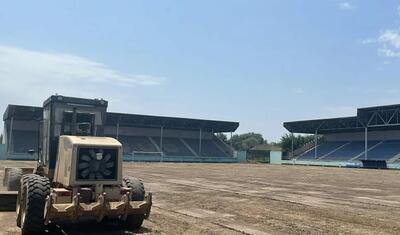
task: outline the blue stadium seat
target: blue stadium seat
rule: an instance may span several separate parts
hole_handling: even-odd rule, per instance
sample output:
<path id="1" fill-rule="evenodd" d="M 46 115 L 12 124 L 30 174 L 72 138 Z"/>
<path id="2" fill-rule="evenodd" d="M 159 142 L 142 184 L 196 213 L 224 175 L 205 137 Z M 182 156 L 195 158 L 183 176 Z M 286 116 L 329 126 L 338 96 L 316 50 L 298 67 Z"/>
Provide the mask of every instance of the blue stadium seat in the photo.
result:
<path id="1" fill-rule="evenodd" d="M 371 160 L 388 160 L 394 157 L 398 154 L 400 153 L 400 140 L 387 140 L 382 143 L 375 148 L 371 149 L 368 153 L 368 159 Z M 364 156 L 361 156 L 357 159 L 364 159 Z"/>
<path id="2" fill-rule="evenodd" d="M 336 151 L 323 158 L 324 161 L 347 161 L 363 153 L 365 149 L 365 143 L 362 141 L 353 141 Z M 369 148 L 380 142 L 378 141 L 369 141 L 368 144 Z"/>
<path id="3" fill-rule="evenodd" d="M 130 154 L 134 151 L 147 152 L 156 152 L 158 151 L 154 145 L 151 142 L 147 136 L 119 136 L 118 140 L 122 143 L 123 147 L 123 150 L 124 154 Z"/>
<path id="4" fill-rule="evenodd" d="M 221 150 L 212 139 L 202 139 L 201 144 L 201 154 L 199 154 L 199 139 L 184 139 L 185 142 L 199 155 L 203 157 L 231 157 L 226 153 L 222 151 Z"/>
<path id="5" fill-rule="evenodd" d="M 321 158 L 320 161 L 348 161 L 358 156 L 360 156 L 355 160 L 363 160 L 365 147 L 363 141 L 344 142 L 342 141 L 340 142 L 325 142 L 318 146 L 318 154 L 317 159 Z M 368 144 L 369 151 L 368 152 L 368 160 L 389 160 L 399 154 L 400 154 L 400 140 L 387 140 L 380 143 L 382 141 L 369 141 Z M 306 152 L 299 155 L 298 160 L 315 160 L 314 152 L 314 148 Z M 338 147 L 343 146 L 342 149 Z M 333 150 L 338 149 L 335 151 Z"/>
<path id="6" fill-rule="evenodd" d="M 333 151 L 341 146 L 349 142 L 339 141 L 341 142 L 326 142 L 319 145 L 318 144 L 317 151 L 317 158 L 319 158 Z M 312 148 L 312 149 L 304 153 L 299 155 L 298 160 L 310 160 L 315 159 L 315 148 Z"/>
<path id="7" fill-rule="evenodd" d="M 193 156 L 192 152 L 185 146 L 179 138 L 177 138 L 165 137 L 167 138 L 163 138 L 162 149 L 165 155 L 170 156 Z M 151 137 L 154 139 L 158 146 L 160 145 L 160 137 Z"/>

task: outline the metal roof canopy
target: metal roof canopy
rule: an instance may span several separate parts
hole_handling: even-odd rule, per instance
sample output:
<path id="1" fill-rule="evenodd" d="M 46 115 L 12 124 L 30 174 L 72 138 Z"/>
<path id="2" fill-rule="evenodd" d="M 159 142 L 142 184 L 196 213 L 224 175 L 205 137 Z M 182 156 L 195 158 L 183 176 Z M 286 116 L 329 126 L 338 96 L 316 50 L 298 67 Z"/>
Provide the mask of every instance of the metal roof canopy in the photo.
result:
<path id="1" fill-rule="evenodd" d="M 188 130 L 197 130 L 201 129 L 204 131 L 208 131 L 216 133 L 221 132 L 233 132 L 238 128 L 239 124 L 238 122 L 234 122 L 210 120 L 195 119 L 172 117 L 154 116 L 134 114 L 117 113 L 107 112 L 106 117 L 106 125 L 132 126 L 137 127 L 158 128 Z M 12 119 L 16 120 L 42 120 L 43 116 L 43 108 L 39 107 L 15 105 L 8 105 L 3 117 L 4 121 Z M 61 102 L 74 102 L 74 100 L 65 99 Z M 45 103 L 46 106 L 50 100 L 47 100 Z M 107 105 L 106 103 L 100 105 Z"/>
<path id="2" fill-rule="evenodd" d="M 357 115 L 361 123 L 365 126 L 369 128 L 370 127 L 395 127 L 400 126 L 400 104 L 395 105 L 379 106 L 374 107 L 360 108 L 357 111 Z"/>
<path id="3" fill-rule="evenodd" d="M 11 120 L 12 117 L 14 120 L 42 120 L 43 114 L 43 108 L 39 107 L 28 106 L 16 105 L 8 105 L 3 116 L 3 121 L 10 120 Z"/>
<path id="4" fill-rule="evenodd" d="M 370 131 L 379 130 L 400 130 L 400 104 L 396 105 L 392 105 L 361 108 L 357 109 L 357 116 L 336 118 L 324 119 L 310 120 L 290 122 L 285 122 L 284 126 L 289 132 L 296 133 L 314 134 L 317 132 L 320 134 L 353 132 L 362 132 L 367 127 Z"/>
<path id="5" fill-rule="evenodd" d="M 194 119 L 173 117 L 155 116 L 143 115 L 135 114 L 113 113 L 107 113 L 107 125 L 115 125 L 141 127 L 147 127 L 171 129 L 194 130 L 198 130 L 209 131 L 214 133 L 225 132 L 234 132 L 238 128 L 239 124 L 238 122 L 219 121 L 213 120 Z"/>

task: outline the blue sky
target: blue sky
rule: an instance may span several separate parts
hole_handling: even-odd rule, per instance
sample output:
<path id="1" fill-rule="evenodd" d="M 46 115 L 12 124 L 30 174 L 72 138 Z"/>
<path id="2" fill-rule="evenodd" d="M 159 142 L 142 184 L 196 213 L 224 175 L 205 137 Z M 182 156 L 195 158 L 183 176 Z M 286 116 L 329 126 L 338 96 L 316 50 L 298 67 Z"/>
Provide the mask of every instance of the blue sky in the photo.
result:
<path id="1" fill-rule="evenodd" d="M 240 121 L 239 133 L 251 131 L 262 133 L 269 141 L 277 140 L 285 131 L 281 124 L 285 121 L 304 119 L 354 115 L 357 107 L 396 103 L 400 103 L 400 0 L 375 1 L 369 0 L 340 1 L 330 0 L 196 1 L 0 1 L 0 110 L 4 110 L 7 104 L 40 105 L 45 98 L 54 93 L 87 97 L 101 97 L 110 101 L 109 111 Z"/>

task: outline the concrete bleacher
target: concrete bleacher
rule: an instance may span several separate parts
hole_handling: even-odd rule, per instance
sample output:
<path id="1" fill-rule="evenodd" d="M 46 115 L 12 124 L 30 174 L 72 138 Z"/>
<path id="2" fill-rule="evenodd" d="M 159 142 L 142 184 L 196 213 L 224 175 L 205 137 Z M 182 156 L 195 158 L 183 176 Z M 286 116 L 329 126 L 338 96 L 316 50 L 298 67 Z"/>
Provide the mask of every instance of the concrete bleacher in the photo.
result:
<path id="1" fill-rule="evenodd" d="M 308 160 L 331 161 L 359 161 L 365 159 L 365 143 L 362 141 L 337 141 L 333 142 L 328 142 L 320 143 L 317 147 L 317 158 L 315 158 L 315 148 L 311 148 L 311 149 L 300 154 L 295 158 L 298 160 Z M 367 158 L 370 160 L 383 160 L 387 161 L 393 159 L 399 162 L 400 156 L 400 140 L 382 140 L 380 141 L 376 140 L 374 141 L 368 141 L 368 149 Z"/>
<path id="2" fill-rule="evenodd" d="M 348 161 L 358 156 L 363 155 L 363 154 L 365 150 L 365 143 L 362 141 L 353 141 L 351 142 L 350 142 L 346 145 L 323 158 L 324 160 L 329 161 Z M 369 141 L 368 144 L 369 148 L 373 147 L 379 143 L 379 141 Z"/>
<path id="3" fill-rule="evenodd" d="M 163 138 L 162 143 L 162 149 L 161 149 L 164 154 L 168 156 L 194 156 L 194 155 L 185 145 L 179 138 L 165 137 L 167 138 Z M 157 144 L 160 149 L 160 147 L 161 137 L 152 137 Z"/>
<path id="4" fill-rule="evenodd" d="M 147 136 L 119 136 L 118 139 L 122 144 L 123 146 L 123 150 L 124 154 L 130 154 L 134 151 L 143 152 L 155 152 L 159 151 L 157 149 L 149 139 Z"/>
<path id="5" fill-rule="evenodd" d="M 400 133 L 400 104 L 387 105 L 359 108 L 354 111 L 356 115 L 344 117 L 328 118 L 285 122 L 283 125 L 290 133 L 295 134 L 313 135 L 314 138 L 323 138 L 323 141 L 318 141 L 318 156 L 314 157 L 314 147 L 311 145 L 298 146 L 296 150 L 293 150 L 293 162 L 298 160 L 305 164 L 318 162 L 331 165 L 338 164 L 364 166 L 368 168 L 372 166 L 380 168 L 389 164 L 397 164 L 396 169 L 400 167 Z M 341 142 L 347 142 L 335 149 L 335 145 Z"/>
<path id="6" fill-rule="evenodd" d="M 374 148 L 368 151 L 368 159 L 371 160 L 389 160 L 399 154 L 400 154 L 400 140 L 388 140 L 384 141 Z M 364 159 L 364 156 L 360 156 L 360 157 L 356 159 L 360 160 Z"/>
<path id="7" fill-rule="evenodd" d="M 160 147 L 161 138 L 157 136 L 139 136 L 119 135 L 118 137 L 114 135 L 106 135 L 118 139 L 123 146 L 123 151 L 124 159 L 129 161 L 133 159 L 132 156 L 135 152 L 135 160 L 142 161 L 168 161 L 191 162 L 235 162 L 236 160 L 230 154 L 230 149 L 226 146 L 217 143 L 216 140 L 208 138 L 202 139 L 201 144 L 201 153 L 199 153 L 199 139 L 193 138 L 164 137 L 162 141 L 162 147 Z M 37 149 L 38 141 L 38 132 L 30 131 L 22 131 L 14 130 L 12 134 L 11 151 L 7 153 L 7 159 L 21 159 L 32 160 L 36 157 L 28 154 L 27 151 L 31 149 Z"/>
<path id="8" fill-rule="evenodd" d="M 216 133 L 225 133 L 234 132 L 239 126 L 238 122 L 210 120 L 187 118 L 158 116 L 135 114 L 107 112 L 104 117 L 105 121 L 102 126 L 96 129 L 96 135 L 112 137 L 117 139 L 122 143 L 124 160 L 147 161 L 208 162 L 237 162 L 234 150 L 216 137 Z M 39 131 L 42 127 L 41 123 L 43 120 L 43 108 L 32 106 L 8 105 L 3 117 L 4 125 L 3 133 L 6 152 L 5 159 L 32 160 L 38 157 L 26 153 L 30 149 L 38 150 Z M 65 131 L 61 134 L 69 134 L 65 129 L 56 131 Z M 69 99 L 77 99 L 70 96 Z M 201 148 L 198 147 L 201 141 Z M 188 143 L 183 140 L 188 139 Z"/>
<path id="9" fill-rule="evenodd" d="M 299 155 L 298 159 L 300 160 L 311 159 L 315 159 L 315 151 L 317 151 L 317 158 L 319 158 L 331 153 L 339 148 L 344 145 L 348 143 L 349 142 L 345 142 L 339 141 L 341 142 L 328 142 L 322 143 L 317 146 L 317 149 L 313 148 L 309 150 L 304 153 Z"/>
<path id="10" fill-rule="evenodd" d="M 232 157 L 232 152 L 227 145 L 221 144 L 219 140 L 214 136 L 202 139 L 201 144 L 201 153 L 199 153 L 199 144 L 200 142 L 198 138 L 163 137 L 162 142 L 162 147 L 160 147 L 161 143 L 161 138 L 158 136 L 133 136 L 121 135 L 117 137 L 113 135 L 109 135 L 110 137 L 117 138 L 123 145 L 124 159 L 128 161 L 132 160 L 132 155 L 135 154 L 133 159 L 147 161 L 169 161 L 192 162 L 211 162 L 215 161 L 228 162 L 236 162 Z"/>
<path id="11" fill-rule="evenodd" d="M 228 157 L 228 156 L 225 152 L 221 150 L 221 147 L 216 144 L 213 140 L 209 139 L 203 139 L 201 142 L 201 152 L 200 154 L 199 139 L 184 139 L 185 142 L 195 151 L 197 155 L 202 156 L 222 157 Z"/>

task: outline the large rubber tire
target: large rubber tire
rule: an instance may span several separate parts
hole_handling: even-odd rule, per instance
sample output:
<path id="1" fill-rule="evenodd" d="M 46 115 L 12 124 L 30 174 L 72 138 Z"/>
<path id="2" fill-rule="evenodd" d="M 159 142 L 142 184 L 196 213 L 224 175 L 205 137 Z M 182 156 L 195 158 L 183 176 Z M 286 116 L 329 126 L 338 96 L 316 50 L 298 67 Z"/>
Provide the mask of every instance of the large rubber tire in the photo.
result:
<path id="1" fill-rule="evenodd" d="M 23 179 L 21 196 L 20 217 L 20 221 L 21 231 L 22 235 L 35 234 L 41 234 L 43 231 L 45 226 L 44 221 L 44 210 L 46 198 L 50 192 L 50 182 L 48 178 L 40 176 L 33 174 L 27 174 Z"/>
<path id="2" fill-rule="evenodd" d="M 122 221 L 122 226 L 130 230 L 135 230 L 139 229 L 142 225 L 144 220 L 144 215 L 142 214 L 135 214 L 131 215 L 128 215 L 125 221 Z"/>
<path id="3" fill-rule="evenodd" d="M 18 191 L 20 187 L 20 182 L 22 175 L 23 174 L 22 169 L 17 168 L 13 168 L 9 170 L 8 173 L 7 191 Z"/>
<path id="4" fill-rule="evenodd" d="M 132 192 L 130 200 L 133 201 L 143 201 L 145 197 L 145 191 L 144 186 L 141 180 L 138 179 L 138 178 L 126 176 L 127 177 L 123 177 L 123 186 L 126 187 L 130 188 L 132 189 L 131 193 Z"/>
<path id="5" fill-rule="evenodd" d="M 33 174 L 25 174 L 24 176 L 23 174 L 20 180 L 20 187 L 18 191 L 18 194 L 16 204 L 16 212 L 17 216 L 16 221 L 18 227 L 21 227 L 21 205 L 24 206 L 24 201 L 22 200 L 26 198 L 26 189 L 28 182 L 30 182 L 36 177 L 40 177 L 39 175 Z"/>
<path id="6" fill-rule="evenodd" d="M 133 177 L 125 176 L 127 177 L 123 177 L 123 187 L 127 187 L 132 189 L 132 192 L 130 200 L 133 201 L 143 201 L 145 198 L 145 190 L 142 181 L 134 177 Z M 140 228 L 142 225 L 144 218 L 144 214 L 131 214 L 133 215 L 128 215 L 125 221 L 121 221 L 121 225 L 126 228 L 135 230 Z"/>

